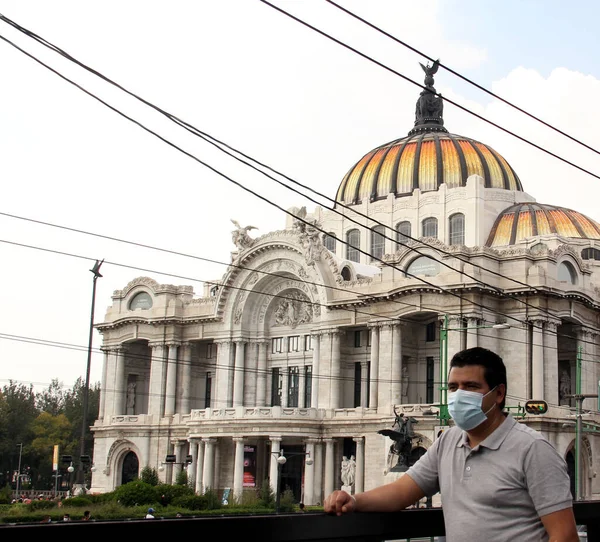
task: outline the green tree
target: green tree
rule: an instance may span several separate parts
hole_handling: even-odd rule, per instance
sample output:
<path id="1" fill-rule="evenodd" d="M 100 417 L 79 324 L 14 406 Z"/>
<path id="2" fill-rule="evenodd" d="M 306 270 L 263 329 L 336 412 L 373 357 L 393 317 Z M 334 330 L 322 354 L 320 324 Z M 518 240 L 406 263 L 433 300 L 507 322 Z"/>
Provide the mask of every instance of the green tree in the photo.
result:
<path id="1" fill-rule="evenodd" d="M 53 379 L 48 388 L 36 395 L 36 405 L 38 410 L 42 412 L 46 412 L 54 416 L 64 413 L 65 401 L 65 393 L 63 389 L 63 383 L 58 381 L 58 379 Z"/>
<path id="2" fill-rule="evenodd" d="M 76 448 L 78 454 L 81 433 L 83 410 L 83 402 L 85 383 L 84 379 L 79 377 L 71 390 L 65 393 L 65 400 L 64 413 L 72 425 L 72 440 L 77 443 Z M 88 413 L 86 423 L 88 429 L 95 421 L 98 417 L 99 407 L 100 387 L 99 383 L 90 386 L 88 392 Z M 85 436 L 84 453 L 91 456 L 93 452 L 93 438 L 90 431 L 86 431 Z"/>
<path id="3" fill-rule="evenodd" d="M 26 472 L 27 468 L 31 466 L 32 460 L 31 451 L 28 445 L 32 442 L 31 423 L 39 414 L 36 407 L 35 396 L 32 385 L 19 384 L 11 380 L 0 390 L 0 474 L 4 475 L 2 483 L 12 483 L 12 475 L 18 468 L 20 454 L 22 472 Z"/>
<path id="4" fill-rule="evenodd" d="M 140 480 L 150 485 L 155 486 L 159 485 L 159 477 L 157 471 L 153 467 L 147 466 L 141 470 L 140 475 Z"/>

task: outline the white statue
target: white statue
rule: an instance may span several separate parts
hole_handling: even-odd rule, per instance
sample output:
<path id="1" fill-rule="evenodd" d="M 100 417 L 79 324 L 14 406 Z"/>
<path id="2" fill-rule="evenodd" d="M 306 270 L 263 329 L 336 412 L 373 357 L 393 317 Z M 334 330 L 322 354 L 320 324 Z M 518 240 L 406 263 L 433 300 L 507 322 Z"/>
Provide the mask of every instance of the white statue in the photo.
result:
<path id="1" fill-rule="evenodd" d="M 348 485 L 350 486 L 354 485 L 355 481 L 356 467 L 356 463 L 354 455 L 351 455 L 349 460 L 347 469 L 348 471 Z"/>
<path id="2" fill-rule="evenodd" d="M 127 400 L 126 398 L 127 412 L 129 414 L 133 414 L 135 410 L 136 390 L 136 381 L 129 381 L 127 388 Z"/>
<path id="3" fill-rule="evenodd" d="M 567 395 L 571 394 L 571 379 L 569 374 L 567 370 L 563 368 L 559 381 L 559 404 L 570 404 L 570 401 Z"/>
<path id="4" fill-rule="evenodd" d="M 408 372 L 408 368 L 405 364 L 402 367 L 402 375 L 401 394 L 403 397 L 407 397 L 408 395 L 409 376 Z"/>
<path id="5" fill-rule="evenodd" d="M 257 228 L 253 226 L 247 226 L 243 227 L 235 220 L 231 219 L 231 222 L 235 225 L 237 229 L 232 232 L 232 241 L 240 251 L 250 247 L 254 243 L 254 239 L 249 236 L 248 231 L 252 230 Z"/>
<path id="6" fill-rule="evenodd" d="M 349 486 L 349 461 L 347 456 L 343 456 L 342 462 L 341 465 L 341 474 L 342 486 Z"/>

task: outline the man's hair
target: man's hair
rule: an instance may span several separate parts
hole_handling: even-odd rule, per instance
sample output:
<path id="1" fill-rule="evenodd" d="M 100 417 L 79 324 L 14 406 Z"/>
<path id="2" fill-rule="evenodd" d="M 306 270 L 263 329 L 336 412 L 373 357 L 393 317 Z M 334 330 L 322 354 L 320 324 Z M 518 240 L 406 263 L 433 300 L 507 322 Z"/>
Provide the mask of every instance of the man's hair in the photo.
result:
<path id="1" fill-rule="evenodd" d="M 499 408 L 503 410 L 505 406 L 507 389 L 507 383 L 506 368 L 502 359 L 499 355 L 490 350 L 480 347 L 473 347 L 456 353 L 453 357 L 450 363 L 450 370 L 454 367 L 475 366 L 482 366 L 484 369 L 484 377 L 486 382 L 491 390 L 501 384 L 505 385 L 505 396 Z"/>

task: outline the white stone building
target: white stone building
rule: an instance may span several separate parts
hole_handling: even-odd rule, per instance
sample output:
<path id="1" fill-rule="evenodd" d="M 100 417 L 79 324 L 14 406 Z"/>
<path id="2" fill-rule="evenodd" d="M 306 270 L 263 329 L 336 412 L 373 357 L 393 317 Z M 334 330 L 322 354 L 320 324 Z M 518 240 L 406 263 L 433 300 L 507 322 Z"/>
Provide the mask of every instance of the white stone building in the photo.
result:
<path id="1" fill-rule="evenodd" d="M 291 487 L 297 499 L 313 505 L 341 484 L 340 466 L 344 456 L 357 459 L 353 491 L 372 488 L 392 478 L 388 456 L 391 440 L 377 432 L 392 427 L 395 409 L 416 418 L 413 461 L 433 442 L 439 425 L 441 325 L 447 325 L 448 359 L 461 348 L 477 345 L 493 349 L 503 357 L 508 369 L 508 405 L 515 415 L 528 399 L 546 400 L 550 408 L 545 415 L 520 418 L 545 434 L 573 468 L 575 439 L 573 400 L 564 396 L 576 392 L 576 362 L 579 351 L 582 362 L 581 393 L 597 393 L 600 289 L 600 224 L 574 211 L 537 202 L 523 190 L 518 176 L 503 157 L 485 144 L 447 132 L 443 125 L 441 100 L 425 90 L 418 99 L 415 125 L 409 135 L 368 152 L 343 178 L 335 199 L 335 209 L 292 209 L 285 228 L 252 238 L 244 227 L 233 232 L 237 249 L 224 276 L 196 298 L 191 286 L 160 285 L 150 278 L 137 278 L 114 293 L 103 323 L 96 325 L 103 337 L 104 364 L 99 418 L 93 427 L 94 441 L 92 492 L 110 491 L 135 476 L 145 466 L 159 468 L 162 479 L 173 482 L 178 471 L 185 467 L 198 492 L 229 489 L 237 497 L 269 480 L 273 487 Z M 582 436 L 582 495 L 600 495 L 595 462 L 600 440 L 592 431 Z M 596 399 L 585 400 L 586 422 L 599 421 Z M 277 456 L 282 448 L 288 460 L 278 481 Z M 490 327 L 500 322 L 511 326 L 502 330 Z"/>

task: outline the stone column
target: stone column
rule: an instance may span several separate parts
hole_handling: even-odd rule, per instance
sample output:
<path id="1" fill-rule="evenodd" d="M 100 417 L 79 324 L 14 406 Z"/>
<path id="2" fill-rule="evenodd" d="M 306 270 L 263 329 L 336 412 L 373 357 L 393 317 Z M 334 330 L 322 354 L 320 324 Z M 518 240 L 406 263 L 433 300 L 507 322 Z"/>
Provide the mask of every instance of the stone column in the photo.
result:
<path id="1" fill-rule="evenodd" d="M 203 481 L 205 450 L 205 441 L 198 439 L 198 454 L 196 463 L 197 465 L 196 471 L 195 490 L 196 494 L 204 494 L 204 488 Z"/>
<path id="2" fill-rule="evenodd" d="M 150 376 L 149 391 L 149 401 L 148 414 L 162 417 L 164 410 L 164 388 L 166 368 L 165 346 L 162 343 L 158 344 L 149 344 L 152 350 Z"/>
<path id="3" fill-rule="evenodd" d="M 229 388 L 230 368 L 230 354 L 233 342 L 228 341 L 214 341 L 218 345 L 215 375 L 215 398 L 214 402 L 215 408 L 220 409 L 228 407 L 230 403 L 230 398 L 228 392 Z"/>
<path id="4" fill-rule="evenodd" d="M 233 441 L 235 444 L 234 469 L 233 493 L 238 502 L 240 502 L 242 497 L 243 489 L 244 458 L 244 445 L 245 441 L 244 437 L 234 437 Z"/>
<path id="5" fill-rule="evenodd" d="M 191 394 L 191 386 L 192 384 L 191 379 L 192 351 L 190 342 L 186 342 L 181 345 L 181 362 L 182 366 L 181 383 L 181 399 L 179 407 L 179 412 L 183 414 L 189 414 L 191 409 L 191 404 L 190 400 Z"/>
<path id="6" fill-rule="evenodd" d="M 557 329 L 561 322 L 557 321 L 547 321 L 544 331 L 544 354 L 545 358 L 544 363 L 545 380 L 544 389 L 544 396 L 549 405 L 559 405 L 559 374 L 558 351 Z"/>
<path id="7" fill-rule="evenodd" d="M 581 348 L 581 394 L 597 394 L 598 388 L 598 383 L 595 377 L 596 372 L 595 367 L 595 361 L 593 357 L 594 348 L 594 343 L 597 335 L 591 329 L 581 326 L 577 328 L 577 349 Z M 585 410 L 595 411 L 597 407 L 597 399 L 591 398 L 583 400 L 582 407 Z M 575 385 L 573 388 L 575 393 L 576 388 Z"/>
<path id="8" fill-rule="evenodd" d="M 268 341 L 263 340 L 258 342 L 258 359 L 256 381 L 256 406 L 265 406 L 267 403 L 266 393 L 267 385 L 266 387 L 267 379 L 267 357 Z"/>
<path id="9" fill-rule="evenodd" d="M 183 470 L 184 456 L 184 448 L 186 445 L 186 441 L 179 441 L 181 440 L 175 442 L 175 448 L 176 462 L 174 472 L 175 470 L 175 481 L 179 473 Z"/>
<path id="10" fill-rule="evenodd" d="M 319 407 L 319 399 L 320 365 L 320 334 L 312 334 L 311 337 L 313 349 L 312 368 L 311 405 L 314 409 Z"/>
<path id="11" fill-rule="evenodd" d="M 364 491 L 364 476 L 365 462 L 364 441 L 364 437 L 358 437 L 353 439 L 356 444 L 356 463 L 355 484 L 355 488 L 354 492 L 359 493 Z"/>
<path id="12" fill-rule="evenodd" d="M 325 455 L 325 475 L 324 494 L 324 498 L 330 495 L 334 490 L 334 468 L 334 440 L 330 438 L 326 438 L 324 441 L 326 446 Z"/>
<path id="13" fill-rule="evenodd" d="M 341 353 L 340 346 L 341 330 L 333 330 L 331 333 L 331 371 L 330 386 L 331 408 L 336 409 L 341 408 L 341 392 L 342 388 L 341 367 Z"/>
<path id="14" fill-rule="evenodd" d="M 250 340 L 246 347 L 246 351 L 244 377 L 244 394 L 243 405 L 256 406 L 257 377 L 258 367 L 258 341 L 254 340 Z"/>
<path id="15" fill-rule="evenodd" d="M 306 458 L 309 458 L 313 461 L 310 465 L 305 461 L 303 501 L 305 505 L 314 505 L 314 492 L 315 464 L 315 440 L 310 439 L 306 441 L 306 451 L 307 455 Z"/>
<path id="16" fill-rule="evenodd" d="M 378 379 L 379 379 L 377 404 L 378 408 L 378 412 L 385 414 L 391 413 L 392 397 L 392 357 L 393 353 L 392 349 L 393 341 L 393 324 L 390 322 L 383 322 L 380 329 L 379 340 L 379 358 Z"/>
<path id="17" fill-rule="evenodd" d="M 242 340 L 235 340 L 235 363 L 233 381 L 233 405 L 234 407 L 243 405 L 244 390 L 244 373 L 245 351 L 246 342 Z"/>
<path id="18" fill-rule="evenodd" d="M 533 400 L 545 400 L 544 389 L 544 346 L 543 342 L 544 324 L 544 320 L 532 320 L 533 327 L 532 340 L 532 386 Z"/>
<path id="19" fill-rule="evenodd" d="M 402 404 L 401 392 L 402 378 L 402 344 L 401 323 L 396 321 L 392 329 L 392 348 L 391 371 L 391 405 Z"/>
<path id="20" fill-rule="evenodd" d="M 475 317 L 468 317 L 467 320 L 467 327 L 474 329 L 466 329 L 466 349 L 472 348 L 478 346 L 478 336 L 479 330 L 475 328 L 480 325 L 480 320 Z"/>
<path id="21" fill-rule="evenodd" d="M 214 489 L 213 485 L 214 483 L 214 473 L 215 451 L 215 445 L 218 440 L 214 438 L 202 439 L 205 444 L 205 450 L 203 474 L 203 480 L 204 494 L 209 489 Z"/>
<path id="22" fill-rule="evenodd" d="M 307 408 L 304 401 L 306 394 L 305 392 L 306 388 L 306 381 L 305 374 L 304 365 L 300 365 L 298 368 L 299 373 L 298 384 L 298 408 Z"/>
<path id="23" fill-rule="evenodd" d="M 188 438 L 190 453 L 192 457 L 192 462 L 188 466 L 187 470 L 188 476 L 188 485 L 193 488 L 197 487 L 196 486 L 196 475 L 198 471 L 198 439 L 194 438 Z"/>
<path id="24" fill-rule="evenodd" d="M 270 472 L 269 473 L 270 486 L 276 496 L 278 490 L 278 486 L 279 482 L 278 477 L 278 467 L 277 458 L 279 455 L 282 438 L 280 437 L 269 437 L 271 444 Z"/>
<path id="25" fill-rule="evenodd" d="M 168 357 L 166 375 L 165 406 L 165 416 L 172 416 L 175 412 L 176 387 L 177 365 L 178 343 L 168 343 Z"/>
<path id="26" fill-rule="evenodd" d="M 369 365 L 367 361 L 361 361 L 361 387 L 360 398 L 361 396 L 360 406 L 363 408 L 369 408 L 368 400 L 369 384 L 368 375 Z"/>
<path id="27" fill-rule="evenodd" d="M 98 417 L 100 421 L 104 421 L 105 415 L 105 409 L 107 389 L 107 375 L 109 360 L 110 350 L 106 348 L 102 348 L 103 356 L 103 364 L 102 373 L 100 394 L 99 403 L 99 415 Z"/>
<path id="28" fill-rule="evenodd" d="M 379 365 L 379 330 L 380 328 L 378 323 L 369 324 L 371 335 L 370 371 L 369 409 L 377 409 L 378 405 L 378 393 Z"/>
<path id="29" fill-rule="evenodd" d="M 122 415 L 126 414 L 125 401 L 125 392 L 126 388 L 125 381 L 125 349 L 121 347 L 116 350 L 116 365 L 115 388 L 115 410 L 114 415 Z"/>
<path id="30" fill-rule="evenodd" d="M 323 462 L 323 444 L 318 441 L 315 444 L 315 452 L 314 475 L 314 502 L 322 504 L 324 499 L 323 494 L 323 471 L 324 467 Z"/>

